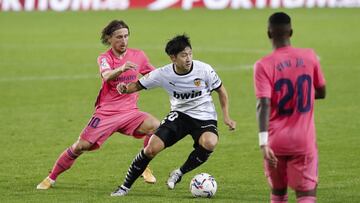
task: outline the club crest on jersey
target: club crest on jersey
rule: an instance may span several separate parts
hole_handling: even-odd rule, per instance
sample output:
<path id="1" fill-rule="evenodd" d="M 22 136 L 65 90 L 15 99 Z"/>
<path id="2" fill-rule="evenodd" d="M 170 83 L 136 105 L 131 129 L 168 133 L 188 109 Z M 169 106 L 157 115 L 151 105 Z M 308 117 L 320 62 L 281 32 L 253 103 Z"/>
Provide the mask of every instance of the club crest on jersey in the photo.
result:
<path id="1" fill-rule="evenodd" d="M 200 78 L 196 78 L 195 80 L 194 78 L 194 84 L 197 88 L 198 87 L 201 85 L 201 79 Z"/>

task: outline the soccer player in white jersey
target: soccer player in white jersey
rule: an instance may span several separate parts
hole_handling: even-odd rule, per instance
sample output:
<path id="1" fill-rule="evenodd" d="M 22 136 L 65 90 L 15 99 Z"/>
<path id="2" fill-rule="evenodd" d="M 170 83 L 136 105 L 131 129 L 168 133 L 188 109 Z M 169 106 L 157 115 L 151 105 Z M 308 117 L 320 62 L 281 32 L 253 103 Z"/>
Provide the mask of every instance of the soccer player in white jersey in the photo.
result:
<path id="1" fill-rule="evenodd" d="M 225 88 L 217 74 L 210 65 L 196 60 L 192 60 L 192 49 L 189 38 L 185 35 L 178 35 L 169 41 L 166 46 L 165 50 L 171 59 L 172 63 L 151 72 L 136 82 L 128 83 L 126 86 L 124 83 L 117 86 L 119 93 L 124 94 L 132 93 L 144 89 L 149 89 L 157 87 L 162 87 L 167 91 L 170 96 L 171 110 L 167 117 L 162 122 L 159 128 L 150 139 L 149 143 L 135 158 L 129 168 L 123 184 L 110 194 L 113 196 L 123 196 L 128 193 L 132 185 L 145 169 L 151 160 L 160 152 L 164 149 L 171 146 L 189 134 L 191 135 L 194 141 L 194 149 L 190 154 L 184 164 L 179 168 L 172 171 L 167 181 L 167 185 L 169 189 L 174 189 L 176 184 L 181 181 L 183 175 L 198 167 L 206 161 L 214 150 L 218 142 L 217 121 L 217 116 L 214 104 L 210 93 L 214 90 L 218 93 L 225 124 L 233 131 L 236 126 L 236 122 L 231 119 L 229 115 L 228 104 L 228 96 Z"/>

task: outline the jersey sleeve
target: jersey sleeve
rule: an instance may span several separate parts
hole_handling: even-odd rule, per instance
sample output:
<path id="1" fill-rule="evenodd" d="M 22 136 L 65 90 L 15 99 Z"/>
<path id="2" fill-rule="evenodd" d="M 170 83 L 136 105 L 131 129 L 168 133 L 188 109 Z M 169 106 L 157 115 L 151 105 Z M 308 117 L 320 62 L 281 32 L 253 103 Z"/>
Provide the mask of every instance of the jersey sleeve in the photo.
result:
<path id="1" fill-rule="evenodd" d="M 325 86 L 325 79 L 323 73 L 321 69 L 321 66 L 318 58 L 315 52 L 313 50 L 314 60 L 314 65 L 315 63 L 314 72 L 314 87 L 317 88 Z"/>
<path id="2" fill-rule="evenodd" d="M 271 98 L 272 89 L 271 86 L 271 82 L 264 68 L 260 62 L 256 62 L 254 66 L 254 82 L 255 94 L 257 98 L 263 98 L 261 97 Z"/>
<path id="3" fill-rule="evenodd" d="M 154 69 L 156 70 L 152 71 L 145 75 L 141 78 L 139 80 L 140 85 L 146 89 L 150 89 L 152 88 L 159 87 L 161 84 L 161 80 L 160 69 Z"/>
<path id="4" fill-rule="evenodd" d="M 148 58 L 144 52 L 143 51 L 139 52 L 141 53 L 143 59 L 140 67 L 139 72 L 140 74 L 145 75 L 154 70 L 156 69 L 151 65 L 151 64 Z"/>
<path id="5" fill-rule="evenodd" d="M 210 90 L 212 91 L 217 89 L 221 87 L 222 83 L 222 82 L 220 78 L 213 68 L 210 66 L 208 67 L 210 67 L 208 71 L 209 71 L 208 74 L 208 85 L 210 86 Z"/>
<path id="6" fill-rule="evenodd" d="M 110 63 L 111 63 L 110 58 L 104 55 L 100 55 L 97 60 L 97 61 L 99 68 L 100 74 L 101 74 L 106 71 L 109 70 L 111 70 Z"/>

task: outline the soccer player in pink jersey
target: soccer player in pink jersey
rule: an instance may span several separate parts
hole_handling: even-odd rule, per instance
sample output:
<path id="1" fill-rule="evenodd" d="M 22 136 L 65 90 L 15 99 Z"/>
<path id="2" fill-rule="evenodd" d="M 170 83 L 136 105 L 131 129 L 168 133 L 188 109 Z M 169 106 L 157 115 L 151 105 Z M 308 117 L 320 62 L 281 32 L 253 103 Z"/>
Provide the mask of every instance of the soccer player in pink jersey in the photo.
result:
<path id="1" fill-rule="evenodd" d="M 315 99 L 321 99 L 325 98 L 325 81 L 316 53 L 311 49 L 307 49 L 295 48 L 290 45 L 290 38 L 292 35 L 291 18 L 281 11 L 270 16 L 268 24 L 268 35 L 273 47 L 273 52 L 256 62 L 254 69 L 254 80 L 255 92 L 257 99 L 257 116 L 259 127 L 259 144 L 264 157 L 264 163 L 265 173 L 272 191 L 271 194 L 271 203 L 287 203 L 287 186 L 295 190 L 298 203 L 312 203 L 316 202 L 316 191 L 318 180 L 318 157 L 315 132 L 314 117 L 314 103 Z"/>
<path id="2" fill-rule="evenodd" d="M 54 185 L 55 181 L 59 175 L 70 168 L 74 162 L 83 152 L 98 149 L 113 133 L 118 132 L 138 138 L 144 138 L 144 147 L 147 146 L 150 137 L 158 127 L 160 123 L 156 118 L 147 113 L 139 111 L 137 105 L 138 93 L 128 94 L 119 94 L 116 88 L 117 84 L 134 82 L 138 80 L 138 74 L 145 75 L 154 69 L 143 51 L 128 48 L 129 27 L 124 21 L 114 20 L 103 29 L 101 39 L 103 44 L 111 46 L 109 50 L 99 56 L 97 61 L 99 66 L 102 82 L 102 86 L 96 101 L 95 107 L 95 111 L 86 127 L 82 131 L 78 140 L 60 155 L 49 175 L 42 182 L 37 185 L 37 189 L 49 189 Z M 157 181 L 148 167 L 143 174 L 145 182 L 154 183 Z"/>

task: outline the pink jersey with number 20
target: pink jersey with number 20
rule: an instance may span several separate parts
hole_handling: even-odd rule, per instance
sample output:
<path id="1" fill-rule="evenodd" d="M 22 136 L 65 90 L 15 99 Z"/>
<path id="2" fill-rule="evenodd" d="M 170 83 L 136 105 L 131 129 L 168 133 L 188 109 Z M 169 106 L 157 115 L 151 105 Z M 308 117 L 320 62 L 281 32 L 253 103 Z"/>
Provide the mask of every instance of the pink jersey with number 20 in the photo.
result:
<path id="1" fill-rule="evenodd" d="M 269 55 L 264 57 L 256 62 L 254 69 L 254 82 L 256 98 L 270 98 L 271 102 L 271 108 L 269 124 L 269 145 L 277 155 L 283 155 L 306 154 L 311 152 L 316 149 L 316 141 L 314 117 L 315 88 L 321 87 L 325 85 L 325 81 L 316 53 L 311 49 L 304 49 L 287 46 L 275 50 Z"/>

